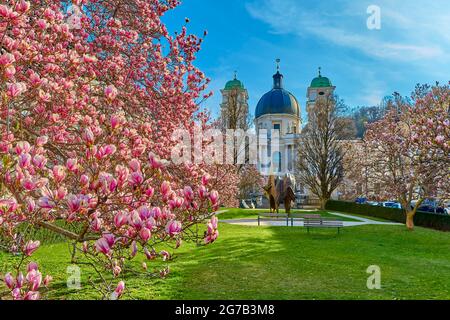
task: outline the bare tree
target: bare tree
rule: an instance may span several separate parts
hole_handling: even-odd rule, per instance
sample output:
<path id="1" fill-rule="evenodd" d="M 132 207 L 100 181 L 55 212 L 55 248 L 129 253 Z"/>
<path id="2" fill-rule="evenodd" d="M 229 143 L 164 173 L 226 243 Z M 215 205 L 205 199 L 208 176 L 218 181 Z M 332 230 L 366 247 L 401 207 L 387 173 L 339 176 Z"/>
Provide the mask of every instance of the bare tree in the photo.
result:
<path id="1" fill-rule="evenodd" d="M 302 136 L 297 147 L 298 155 L 296 163 L 297 175 L 300 182 L 308 187 L 312 193 L 320 199 L 321 203 L 321 208 L 324 209 L 326 202 L 330 199 L 333 192 L 343 180 L 344 176 L 344 171 L 343 160 L 345 155 L 343 145 L 340 140 L 344 138 L 348 134 L 347 121 L 343 121 L 340 115 L 345 108 L 342 102 L 338 101 L 337 98 L 331 95 L 326 95 L 318 99 L 315 106 L 309 110 L 308 117 L 309 121 L 302 133 Z"/>
<path id="2" fill-rule="evenodd" d="M 247 92 L 239 88 L 232 88 L 226 90 L 226 99 L 221 105 L 221 114 L 219 124 L 221 130 L 225 133 L 229 129 L 233 130 L 233 134 L 235 134 L 237 130 L 241 130 L 245 133 L 250 127 L 252 122 L 248 107 L 247 98 L 248 100 Z M 233 157 L 233 164 L 237 164 L 239 156 L 247 156 L 241 153 L 248 152 L 248 144 L 245 140 L 245 134 L 240 135 L 242 136 L 235 135 L 237 136 L 232 137 L 235 141 L 234 145 L 235 145 Z M 243 169 L 244 165 L 240 163 L 237 167 L 239 173 Z"/>
<path id="3" fill-rule="evenodd" d="M 245 98 L 245 94 L 241 89 L 237 88 L 227 89 L 227 98 L 226 102 L 222 103 L 221 108 L 221 123 L 222 129 L 233 129 L 235 130 L 240 129 L 247 130 L 251 124 L 251 120 L 248 108 L 248 104 Z"/>

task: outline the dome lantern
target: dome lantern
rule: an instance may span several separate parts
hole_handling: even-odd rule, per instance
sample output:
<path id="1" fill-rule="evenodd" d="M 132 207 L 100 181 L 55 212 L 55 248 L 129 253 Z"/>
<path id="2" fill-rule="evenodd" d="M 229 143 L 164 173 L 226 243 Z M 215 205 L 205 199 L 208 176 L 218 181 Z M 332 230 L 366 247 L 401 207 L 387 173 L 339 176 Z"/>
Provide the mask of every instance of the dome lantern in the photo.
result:
<path id="1" fill-rule="evenodd" d="M 279 59 L 276 59 L 277 66 L 277 70 L 276 74 L 273 75 L 273 83 L 274 81 L 273 88 L 276 89 L 282 89 L 283 87 L 283 75 L 279 72 L 280 70 L 280 61 L 282 61 L 278 58 Z"/>

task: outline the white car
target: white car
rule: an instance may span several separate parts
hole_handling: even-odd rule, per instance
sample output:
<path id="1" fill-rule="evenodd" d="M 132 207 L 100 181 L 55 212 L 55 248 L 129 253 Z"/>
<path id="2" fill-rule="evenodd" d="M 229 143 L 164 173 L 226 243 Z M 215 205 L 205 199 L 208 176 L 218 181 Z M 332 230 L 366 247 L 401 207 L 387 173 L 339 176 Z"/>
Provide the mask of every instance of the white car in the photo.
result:
<path id="1" fill-rule="evenodd" d="M 382 203 L 383 207 L 388 207 L 393 208 L 402 209 L 402 207 L 400 203 L 391 201 L 387 201 L 389 202 L 384 202 Z"/>

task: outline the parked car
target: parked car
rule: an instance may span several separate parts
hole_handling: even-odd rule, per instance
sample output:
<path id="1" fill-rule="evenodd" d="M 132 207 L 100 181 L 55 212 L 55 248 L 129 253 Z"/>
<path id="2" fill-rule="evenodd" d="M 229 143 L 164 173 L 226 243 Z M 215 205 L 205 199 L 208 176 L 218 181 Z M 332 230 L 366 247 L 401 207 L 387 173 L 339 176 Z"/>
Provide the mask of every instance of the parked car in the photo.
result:
<path id="1" fill-rule="evenodd" d="M 421 205 L 418 209 L 418 211 L 432 213 L 442 214 L 446 214 L 445 208 L 441 207 L 438 207 L 430 205 Z"/>
<path id="2" fill-rule="evenodd" d="M 373 206 L 380 206 L 380 203 L 378 202 L 372 201 L 368 201 L 367 204 Z"/>
<path id="3" fill-rule="evenodd" d="M 431 213 L 442 214 L 450 214 L 450 206 L 444 202 L 445 203 L 443 203 L 437 199 L 425 199 L 421 205 L 419 206 L 418 211 Z M 417 202 L 417 200 L 413 200 L 411 203 L 411 209 L 412 207 L 413 209 Z"/>
<path id="4" fill-rule="evenodd" d="M 392 201 L 382 202 L 383 207 L 387 207 L 391 208 L 402 209 L 402 207 L 400 203 Z"/>
<path id="5" fill-rule="evenodd" d="M 357 204 L 363 204 L 367 203 L 367 198 L 356 198 L 355 201 Z"/>

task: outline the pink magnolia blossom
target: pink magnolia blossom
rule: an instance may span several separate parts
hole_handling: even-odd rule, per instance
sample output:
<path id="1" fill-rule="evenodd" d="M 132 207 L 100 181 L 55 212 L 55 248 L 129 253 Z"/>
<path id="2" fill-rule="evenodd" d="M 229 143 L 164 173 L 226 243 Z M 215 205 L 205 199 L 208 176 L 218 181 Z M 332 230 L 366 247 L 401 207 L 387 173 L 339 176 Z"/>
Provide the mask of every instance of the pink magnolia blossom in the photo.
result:
<path id="1" fill-rule="evenodd" d="M 47 287 L 48 287 L 50 283 L 53 279 L 53 277 L 49 275 L 46 275 L 43 281 L 44 286 Z"/>
<path id="2" fill-rule="evenodd" d="M 95 247 L 97 251 L 102 253 L 106 255 L 108 255 L 111 253 L 111 249 L 109 245 L 107 240 L 105 238 L 101 238 L 97 240 L 95 244 Z"/>
<path id="3" fill-rule="evenodd" d="M 27 292 L 24 298 L 24 300 L 39 300 L 40 298 L 40 293 L 36 291 L 31 291 Z"/>
<path id="4" fill-rule="evenodd" d="M 173 236 L 179 234 L 182 230 L 182 224 L 178 221 L 171 220 L 173 221 L 169 221 L 166 226 L 166 232 L 171 236 Z"/>
<path id="5" fill-rule="evenodd" d="M 104 232 L 103 237 L 107 242 L 109 247 L 112 248 L 114 245 L 116 241 L 116 239 L 114 235 L 110 233 L 105 233 Z"/>
<path id="6" fill-rule="evenodd" d="M 29 286 L 29 290 L 32 291 L 37 291 L 39 288 L 42 282 L 42 274 L 36 269 L 32 269 L 27 273 L 26 278 L 27 282 Z"/>
<path id="7" fill-rule="evenodd" d="M 169 182 L 168 181 L 164 181 L 161 185 L 160 191 L 163 197 L 167 197 L 168 195 L 171 191 L 171 187 Z"/>
<path id="8" fill-rule="evenodd" d="M 36 206 L 35 202 L 33 198 L 27 198 L 26 201 L 26 208 L 28 212 L 33 212 L 35 210 Z"/>
<path id="9" fill-rule="evenodd" d="M 22 94 L 22 93 L 26 91 L 26 85 L 23 83 L 8 83 L 7 86 L 7 95 L 11 98 L 15 98 Z"/>
<path id="10" fill-rule="evenodd" d="M 65 179 L 66 175 L 66 171 L 64 166 L 63 166 L 58 165 L 54 166 L 52 170 L 53 174 L 53 177 L 57 183 L 59 183 L 63 181 Z"/>
<path id="11" fill-rule="evenodd" d="M 202 178 L 201 183 L 202 181 L 202 185 L 206 187 L 209 183 L 210 177 L 209 175 L 203 175 Z"/>
<path id="12" fill-rule="evenodd" d="M 38 270 L 38 266 L 37 263 L 33 262 L 30 262 L 27 266 L 27 272 L 29 272 L 33 270 Z"/>
<path id="13" fill-rule="evenodd" d="M 12 290 L 15 286 L 15 281 L 12 275 L 10 274 L 12 273 L 7 273 L 5 276 L 4 280 L 6 285 L 7 285 L 8 288 Z"/>
<path id="14" fill-rule="evenodd" d="M 131 215 L 129 217 L 129 223 L 134 227 L 138 229 L 141 228 L 143 223 L 138 211 L 133 211 Z"/>
<path id="15" fill-rule="evenodd" d="M 45 196 L 40 198 L 39 197 L 37 205 L 41 208 L 46 209 L 53 209 L 55 206 L 56 205 L 49 197 Z"/>
<path id="16" fill-rule="evenodd" d="M 170 260 L 171 256 L 170 253 L 165 250 L 162 250 L 160 253 L 161 257 L 162 255 L 163 261 L 165 261 Z"/>
<path id="17" fill-rule="evenodd" d="M 91 129 L 86 127 L 82 135 L 83 140 L 84 140 L 87 145 L 92 145 L 94 142 L 95 138 L 93 133 Z"/>
<path id="18" fill-rule="evenodd" d="M 213 190 L 210 194 L 209 197 L 211 201 L 212 205 L 216 205 L 218 202 L 219 196 L 217 191 Z"/>
<path id="19" fill-rule="evenodd" d="M 198 192 L 201 199 L 205 199 L 210 196 L 209 195 L 209 194 L 205 186 L 201 185 L 203 186 L 200 186 Z"/>
<path id="20" fill-rule="evenodd" d="M 31 254 L 38 249 L 40 245 L 40 241 L 35 241 L 29 240 L 25 245 L 23 249 L 25 255 L 29 256 L 33 255 Z"/>
<path id="21" fill-rule="evenodd" d="M 121 211 L 116 214 L 114 218 L 114 223 L 117 228 L 119 228 L 127 224 L 128 220 L 128 215 L 125 213 Z"/>
<path id="22" fill-rule="evenodd" d="M 27 153 L 22 153 L 19 157 L 19 166 L 22 168 L 27 168 L 31 163 L 31 155 Z"/>
<path id="23" fill-rule="evenodd" d="M 67 159 L 66 164 L 66 168 L 70 171 L 76 171 L 77 169 L 78 163 L 77 159 L 71 158 L 69 159 Z"/>
<path id="24" fill-rule="evenodd" d="M 22 288 L 23 284 L 24 286 L 25 277 L 24 277 L 22 272 L 19 272 L 19 273 L 16 278 L 16 288 Z"/>
<path id="25" fill-rule="evenodd" d="M 43 169 L 45 166 L 47 162 L 47 160 L 44 156 L 40 155 L 35 155 L 32 161 L 34 166 L 39 169 Z"/>
<path id="26" fill-rule="evenodd" d="M 19 141 L 21 142 L 17 142 L 15 149 L 16 154 L 19 155 L 23 153 L 29 153 L 31 150 L 31 145 L 26 141 Z"/>
<path id="27" fill-rule="evenodd" d="M 8 66 L 15 62 L 15 59 L 13 54 L 9 53 L 5 53 L 1 55 L 0 56 L 0 65 L 4 66 Z M 0 8 L 3 8 L 3 12 L 6 12 L 6 7 L 4 6 L 0 6 Z M 0 13 L 1 15 L 1 11 L 0 9 Z"/>
<path id="28" fill-rule="evenodd" d="M 117 89 L 113 86 L 115 85 L 110 85 L 105 88 L 105 96 L 106 96 L 108 100 L 114 100 L 116 97 L 118 93 Z"/>
<path id="29" fill-rule="evenodd" d="M 144 178 L 141 172 L 133 172 L 129 177 L 129 182 L 133 185 L 135 186 L 143 184 Z"/>
<path id="30" fill-rule="evenodd" d="M 151 238 L 151 234 L 150 230 L 145 227 L 143 229 L 142 227 L 139 233 L 140 236 L 143 241 L 146 242 Z"/>
<path id="31" fill-rule="evenodd" d="M 164 167 L 163 163 L 157 159 L 155 155 L 152 153 L 150 153 L 149 156 L 150 167 L 153 169 L 160 169 Z"/>
<path id="32" fill-rule="evenodd" d="M 124 281 L 120 281 L 117 286 L 114 292 L 114 298 L 116 298 L 116 299 L 121 297 L 125 289 L 125 285 Z"/>
<path id="33" fill-rule="evenodd" d="M 194 193 L 191 187 L 190 186 L 186 186 L 183 191 L 184 191 L 184 196 L 187 201 L 193 201 L 194 199 Z"/>
<path id="34" fill-rule="evenodd" d="M 10 79 L 15 75 L 16 71 L 15 67 L 11 65 L 11 66 L 6 67 L 4 71 L 5 77 L 9 79 Z"/>
<path id="35" fill-rule="evenodd" d="M 97 217 L 94 217 L 91 223 L 91 228 L 94 232 L 98 232 L 101 231 L 103 224 L 102 225 L 102 220 Z"/>
<path id="36" fill-rule="evenodd" d="M 20 288 L 16 288 L 11 292 L 12 294 L 13 300 L 21 300 L 23 299 Z"/>

